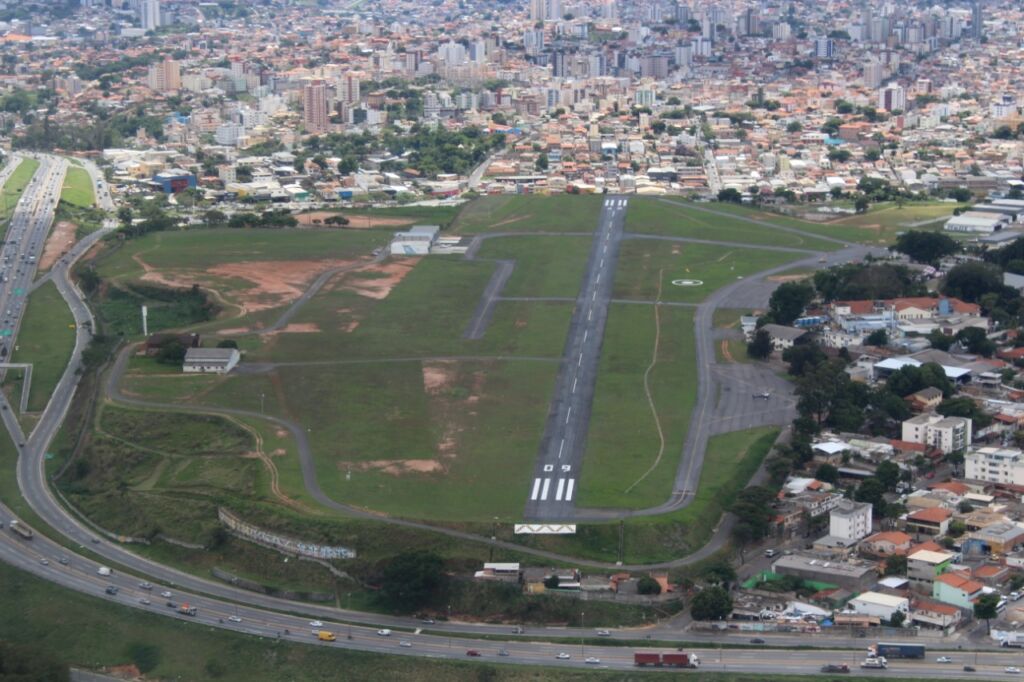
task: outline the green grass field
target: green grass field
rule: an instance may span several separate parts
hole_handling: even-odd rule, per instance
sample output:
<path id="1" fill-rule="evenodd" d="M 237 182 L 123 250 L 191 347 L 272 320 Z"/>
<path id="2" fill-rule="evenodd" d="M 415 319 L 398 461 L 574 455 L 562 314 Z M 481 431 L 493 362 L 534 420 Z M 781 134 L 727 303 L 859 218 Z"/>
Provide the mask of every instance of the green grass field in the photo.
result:
<path id="1" fill-rule="evenodd" d="M 575 298 L 578 294 L 592 243 L 589 237 L 564 237 L 531 236 L 523 237 L 494 238 L 486 240 L 478 255 L 482 258 L 515 260 L 515 269 L 501 295 L 512 297 L 542 297 L 546 296 Z"/>
<path id="2" fill-rule="evenodd" d="M 483 197 L 464 206 L 452 226 L 453 231 L 462 234 L 475 234 L 489 232 L 591 232 L 596 230 L 604 197 L 593 195 L 525 195 L 521 196 L 505 195 Z"/>
<path id="3" fill-rule="evenodd" d="M 802 229 L 806 226 L 816 228 L 815 224 L 791 219 L 781 219 L 775 222 L 774 217 L 734 205 L 722 203 L 690 204 L 680 201 L 640 197 L 630 199 L 626 222 L 626 231 L 636 233 L 735 242 L 739 245 L 772 245 L 815 250 L 831 251 L 837 249 L 840 245 L 808 236 L 773 229 L 767 226 L 748 222 L 742 218 L 762 219 L 782 225 Z M 732 215 L 720 215 L 700 209 L 705 209 Z"/>
<path id="4" fill-rule="evenodd" d="M 54 285 L 48 282 L 33 293 L 27 300 L 27 307 L 16 346 L 11 355 L 11 363 L 33 363 L 28 409 L 33 412 L 40 411 L 45 407 L 65 368 L 74 346 L 75 330 L 73 316 Z M 15 395 L 20 396 L 21 370 L 9 372 L 6 383 L 17 385 Z M 15 399 L 11 405 L 16 409 L 21 401 Z"/>
<path id="5" fill-rule="evenodd" d="M 692 389 L 696 381 L 696 353 L 693 337 L 693 312 L 687 309 L 660 307 L 660 331 L 657 360 L 648 379 L 659 421 L 655 420 L 645 392 L 644 375 L 654 352 L 656 327 L 654 306 L 620 305 L 611 306 L 604 338 L 582 476 L 577 503 L 584 507 L 643 508 L 660 504 L 669 496 L 696 396 Z M 660 458 L 661 440 L 656 427 L 659 422 L 665 439 Z M 643 481 L 629 490 L 644 475 Z"/>
<path id="6" fill-rule="evenodd" d="M 698 303 L 717 289 L 745 276 L 798 259 L 800 254 L 735 247 L 635 239 L 624 241 L 621 247 L 613 294 L 616 298 L 653 301 L 658 298 L 659 282 L 662 301 Z M 698 286 L 674 286 L 671 281 L 678 279 L 696 279 L 704 283 Z"/>
<path id="7" fill-rule="evenodd" d="M 857 227 L 866 233 L 862 241 L 870 241 L 887 244 L 893 243 L 898 233 L 909 230 L 930 231 L 940 231 L 945 220 L 952 216 L 954 210 L 958 208 L 964 209 L 967 205 L 950 202 L 907 202 L 901 207 L 893 201 L 872 206 L 866 213 L 840 218 L 830 222 L 829 226 Z"/>
<path id="8" fill-rule="evenodd" d="M 40 165 L 39 161 L 32 159 L 23 159 L 0 190 L 0 219 L 4 224 L 2 230 L 6 231 L 6 223 L 11 216 L 24 188 L 26 187 Z"/>
<path id="9" fill-rule="evenodd" d="M 61 193 L 60 200 L 81 208 L 91 208 L 95 202 L 93 186 L 91 179 L 87 171 L 83 168 L 71 166 L 67 171 Z"/>

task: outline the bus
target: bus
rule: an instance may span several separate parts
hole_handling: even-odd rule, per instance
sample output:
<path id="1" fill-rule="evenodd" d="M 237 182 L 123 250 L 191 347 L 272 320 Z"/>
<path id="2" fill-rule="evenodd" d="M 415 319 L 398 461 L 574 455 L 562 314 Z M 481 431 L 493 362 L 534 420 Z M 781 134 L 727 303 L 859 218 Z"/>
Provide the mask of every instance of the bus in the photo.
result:
<path id="1" fill-rule="evenodd" d="M 33 537 L 33 531 L 17 520 L 12 520 L 9 525 L 11 531 L 20 537 L 25 540 L 31 540 Z"/>

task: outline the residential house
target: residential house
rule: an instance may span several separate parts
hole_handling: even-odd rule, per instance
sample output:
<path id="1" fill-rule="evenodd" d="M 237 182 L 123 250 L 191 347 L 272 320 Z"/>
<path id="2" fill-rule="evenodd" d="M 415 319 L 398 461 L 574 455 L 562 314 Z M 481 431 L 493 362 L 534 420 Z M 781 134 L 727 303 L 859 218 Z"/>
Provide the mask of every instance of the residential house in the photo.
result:
<path id="1" fill-rule="evenodd" d="M 965 479 L 1007 485 L 1024 486 L 1024 454 L 1019 448 L 999 447 L 981 447 L 971 449 L 965 457 Z"/>
<path id="2" fill-rule="evenodd" d="M 911 583 L 912 588 L 920 592 L 931 593 L 933 584 L 936 578 L 948 571 L 954 557 L 952 553 L 943 551 L 923 550 L 911 551 L 907 558 L 907 576 Z"/>
<path id="3" fill-rule="evenodd" d="M 927 387 L 911 394 L 904 399 L 908 404 L 911 410 L 917 413 L 934 411 L 943 400 L 943 394 L 941 390 L 933 387 Z"/>
<path id="4" fill-rule="evenodd" d="M 955 572 L 950 572 L 937 576 L 933 584 L 932 597 L 937 601 L 967 610 L 973 609 L 973 602 L 983 594 L 984 585 L 981 583 Z"/>
<path id="5" fill-rule="evenodd" d="M 860 545 L 862 553 L 872 556 L 885 557 L 896 555 L 905 555 L 911 547 L 912 539 L 910 535 L 900 531 L 886 531 L 867 536 Z"/>
<path id="6" fill-rule="evenodd" d="M 907 514 L 905 528 L 907 532 L 937 536 L 946 534 L 953 513 L 948 509 L 937 507 L 923 509 Z"/>
<path id="7" fill-rule="evenodd" d="M 913 600 L 910 621 L 914 624 L 946 630 L 957 627 L 962 620 L 962 611 L 957 607 L 929 599 L 920 598 Z"/>

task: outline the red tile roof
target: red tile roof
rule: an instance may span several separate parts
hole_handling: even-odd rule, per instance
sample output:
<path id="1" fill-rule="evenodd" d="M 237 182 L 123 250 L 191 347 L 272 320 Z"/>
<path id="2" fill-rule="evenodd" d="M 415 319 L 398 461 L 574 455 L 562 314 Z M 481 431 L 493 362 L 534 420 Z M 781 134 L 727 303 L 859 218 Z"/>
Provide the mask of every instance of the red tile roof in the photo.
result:
<path id="1" fill-rule="evenodd" d="M 938 524 L 950 518 L 952 514 L 950 510 L 939 507 L 934 507 L 914 512 L 908 515 L 908 520 L 919 521 Z"/>

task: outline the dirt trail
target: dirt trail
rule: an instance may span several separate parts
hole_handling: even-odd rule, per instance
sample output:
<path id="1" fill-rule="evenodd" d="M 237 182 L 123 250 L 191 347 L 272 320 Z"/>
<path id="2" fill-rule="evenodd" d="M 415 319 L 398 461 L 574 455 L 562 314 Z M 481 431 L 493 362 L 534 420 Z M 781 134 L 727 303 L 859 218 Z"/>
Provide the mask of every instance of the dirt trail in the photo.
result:
<path id="1" fill-rule="evenodd" d="M 262 435 L 254 428 L 234 417 L 226 416 L 228 420 L 252 435 L 255 443 L 255 450 L 253 454 L 262 462 L 269 472 L 271 477 L 270 487 L 273 495 L 284 504 L 298 511 L 314 514 L 318 513 L 306 505 L 287 496 L 281 489 L 279 483 L 279 473 L 276 466 L 269 455 L 264 451 Z"/>
<path id="2" fill-rule="evenodd" d="M 728 340 L 721 340 L 721 350 L 723 357 L 726 362 L 731 363 L 735 362 L 729 348 L 729 344 Z"/>

